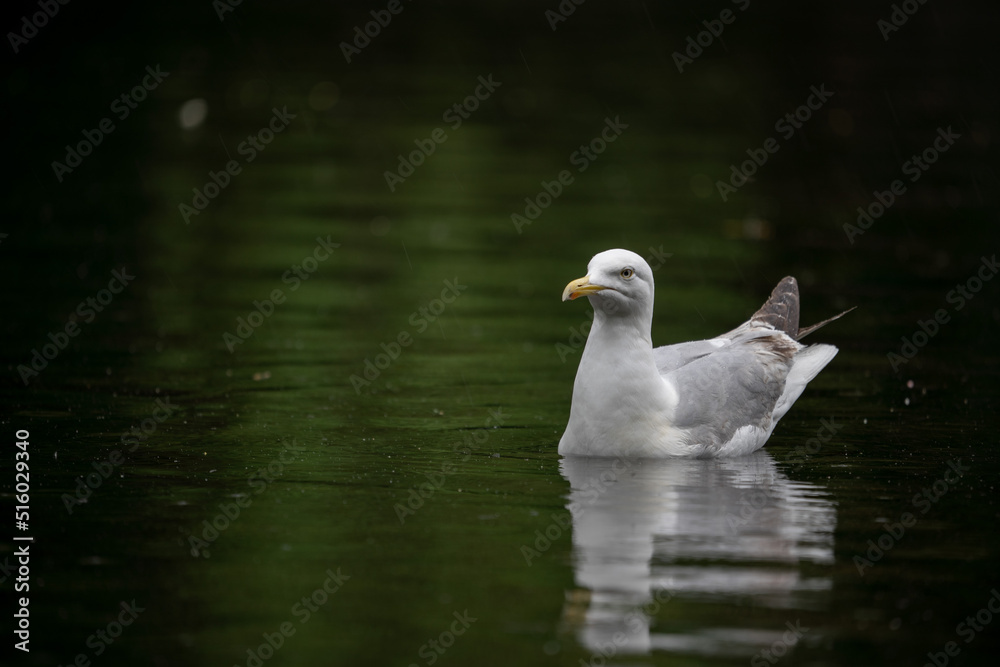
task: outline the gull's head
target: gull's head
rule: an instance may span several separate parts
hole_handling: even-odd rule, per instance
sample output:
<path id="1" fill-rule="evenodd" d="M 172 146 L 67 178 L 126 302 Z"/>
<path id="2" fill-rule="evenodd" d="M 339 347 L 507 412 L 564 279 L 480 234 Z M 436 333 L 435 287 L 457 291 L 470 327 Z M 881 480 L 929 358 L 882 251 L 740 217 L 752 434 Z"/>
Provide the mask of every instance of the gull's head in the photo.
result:
<path id="1" fill-rule="evenodd" d="M 647 263 L 639 254 L 623 249 L 614 249 L 599 253 L 591 259 L 586 276 L 570 282 L 563 291 L 562 301 L 572 300 L 582 296 L 588 296 L 595 311 L 610 315 L 616 313 L 623 315 L 651 312 L 653 300 L 654 286 L 652 271 Z"/>

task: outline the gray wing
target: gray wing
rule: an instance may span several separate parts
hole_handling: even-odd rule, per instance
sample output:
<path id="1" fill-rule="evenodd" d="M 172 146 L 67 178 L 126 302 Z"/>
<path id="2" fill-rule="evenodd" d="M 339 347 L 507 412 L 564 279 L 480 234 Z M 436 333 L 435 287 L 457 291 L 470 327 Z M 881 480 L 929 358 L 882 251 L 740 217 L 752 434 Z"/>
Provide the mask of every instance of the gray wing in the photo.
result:
<path id="1" fill-rule="evenodd" d="M 721 347 L 705 340 L 654 349 L 654 358 L 662 376 L 676 388 L 679 401 L 673 417 L 674 426 L 691 431 L 691 444 L 701 444 L 714 451 L 729 441 L 738 429 L 751 424 L 767 431 L 771 428 L 771 412 L 783 391 L 792 360 L 799 346 L 783 332 L 767 328 L 752 328 L 738 333 Z"/>
<path id="2" fill-rule="evenodd" d="M 680 343 L 653 349 L 654 360 L 661 375 L 677 369 L 705 356 L 718 352 L 720 348 L 706 340 Z"/>

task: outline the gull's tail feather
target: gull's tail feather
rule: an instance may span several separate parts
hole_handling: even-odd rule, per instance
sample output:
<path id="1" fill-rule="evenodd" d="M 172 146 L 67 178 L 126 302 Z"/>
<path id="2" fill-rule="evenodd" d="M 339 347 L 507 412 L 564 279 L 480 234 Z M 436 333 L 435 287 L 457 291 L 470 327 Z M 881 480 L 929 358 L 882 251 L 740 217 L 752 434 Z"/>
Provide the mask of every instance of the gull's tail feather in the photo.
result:
<path id="1" fill-rule="evenodd" d="M 816 344 L 807 346 L 796 354 L 785 382 L 785 386 L 772 411 L 773 420 L 772 427 L 786 414 L 793 404 L 805 390 L 806 386 L 834 357 L 839 350 L 835 346 L 824 344 Z"/>

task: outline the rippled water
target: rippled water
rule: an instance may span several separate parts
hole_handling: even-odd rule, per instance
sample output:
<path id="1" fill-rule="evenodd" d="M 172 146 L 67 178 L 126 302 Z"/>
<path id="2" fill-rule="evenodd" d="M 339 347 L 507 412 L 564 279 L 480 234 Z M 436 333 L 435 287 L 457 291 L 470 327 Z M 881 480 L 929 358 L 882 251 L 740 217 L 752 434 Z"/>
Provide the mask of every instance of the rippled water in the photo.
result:
<path id="1" fill-rule="evenodd" d="M 12 136 L 27 165 L 9 196 L 25 223 L 0 238 L 0 270 L 9 289 L 4 338 L 3 426 L 31 431 L 32 651 L 16 664 L 69 665 L 80 655 L 94 664 L 214 665 L 715 664 L 920 665 L 953 642 L 954 664 L 991 664 L 999 636 L 988 603 L 1000 581 L 997 565 L 995 284 L 985 279 L 960 308 L 947 296 L 973 278 L 997 248 L 988 109 L 882 89 L 840 60 L 820 60 L 777 81 L 780 57 L 763 49 L 757 62 L 703 59 L 680 78 L 668 55 L 707 10 L 693 6 L 694 18 L 647 6 L 603 24 L 604 9 L 580 6 L 577 29 L 616 37 L 586 46 L 533 33 L 515 46 L 503 31 L 523 24 L 478 7 L 446 19 L 409 5 L 384 34 L 389 54 L 414 47 L 422 59 L 405 65 L 373 50 L 346 69 L 335 41 L 357 21 L 349 11 L 298 7 L 294 29 L 246 2 L 224 30 L 130 45 L 122 64 L 87 49 L 78 67 L 97 67 L 98 83 L 28 56 L 10 81 L 10 94 L 53 138 L 34 148 Z M 857 305 L 859 310 L 813 335 L 842 349 L 779 425 L 765 450 L 745 459 L 710 461 L 569 460 L 556 455 L 589 318 L 586 303 L 560 303 L 563 285 L 582 274 L 592 253 L 623 246 L 649 257 L 657 283 L 654 344 L 709 337 L 741 323 L 786 273 L 801 281 L 804 325 Z M 173 73 L 62 185 L 52 177 L 50 160 L 152 61 Z M 894 209 L 851 244 L 841 228 L 873 190 L 897 176 L 902 158 L 951 122 L 964 138 Z M 823 74 L 840 95 L 726 203 L 713 186 Z M 392 192 L 383 173 L 440 125 L 450 136 Z M 441 116 L 491 72 L 503 84 L 455 130 Z M 179 208 L 235 157 L 242 169 L 188 224 Z M 250 163 L 237 148 L 285 105 L 297 115 Z M 19 370 L 69 322 L 81 331 L 26 384 Z M 949 318 L 897 371 L 888 357 L 940 308 Z M 618 117 L 628 127 L 581 171 L 578 150 Z M 123 268 L 135 277 L 91 318 L 77 310 Z M 562 192 L 519 232 L 510 215 L 521 214 L 566 169 Z M 181 130 L 177 113 L 194 97 L 209 111 L 197 129 Z M 843 46 L 853 20 L 838 15 L 822 41 L 830 54 Z M 736 29 L 730 49 L 765 48 Z M 186 32 L 185 16 L 142 17 Z M 923 72 L 908 68 L 899 81 L 924 84 Z M 117 628 L 123 601 L 135 620 Z M 495 22 L 496 35 L 468 29 Z M 58 101 L 74 91 L 79 109 Z M 874 46 L 863 62 L 882 63 Z"/>

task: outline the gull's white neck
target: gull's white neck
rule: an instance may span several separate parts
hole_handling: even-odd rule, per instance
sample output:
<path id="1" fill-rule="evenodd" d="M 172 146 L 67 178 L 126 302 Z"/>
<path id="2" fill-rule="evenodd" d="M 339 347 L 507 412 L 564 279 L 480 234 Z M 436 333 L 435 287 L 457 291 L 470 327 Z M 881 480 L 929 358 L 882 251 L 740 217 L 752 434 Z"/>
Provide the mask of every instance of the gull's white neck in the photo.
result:
<path id="1" fill-rule="evenodd" d="M 668 420 L 676 400 L 659 374 L 653 357 L 651 339 L 651 308 L 635 313 L 605 314 L 596 302 L 594 321 L 577 371 L 569 425 L 559 452 L 585 454 L 616 450 L 626 456 L 650 455 L 649 448 L 674 439 L 667 434 L 672 428 Z"/>

